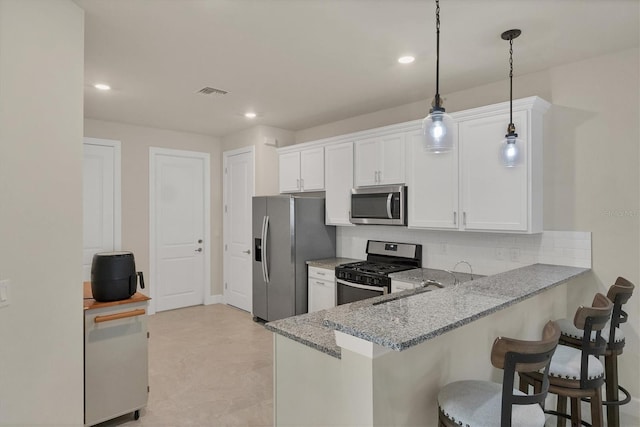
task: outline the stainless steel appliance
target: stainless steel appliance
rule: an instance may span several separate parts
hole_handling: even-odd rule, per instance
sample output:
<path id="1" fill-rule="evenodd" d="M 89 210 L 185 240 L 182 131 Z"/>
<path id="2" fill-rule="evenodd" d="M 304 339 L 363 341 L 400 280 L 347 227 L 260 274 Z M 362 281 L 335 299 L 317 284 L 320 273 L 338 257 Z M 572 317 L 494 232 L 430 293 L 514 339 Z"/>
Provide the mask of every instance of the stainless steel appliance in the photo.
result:
<path id="1" fill-rule="evenodd" d="M 406 187 L 402 185 L 395 185 L 391 186 L 378 186 L 352 189 L 351 200 L 350 222 L 354 224 L 407 225 L 407 213 Z"/>
<path id="2" fill-rule="evenodd" d="M 387 275 L 397 272 L 421 267 L 422 261 L 422 245 L 376 241 L 368 240 L 366 250 L 368 260 L 341 265 L 335 268 L 336 286 L 336 299 L 338 305 L 349 303 L 364 299 L 387 294 L 391 292 L 391 280 Z"/>
<path id="3" fill-rule="evenodd" d="M 306 260 L 334 257 L 336 248 L 335 227 L 325 225 L 325 207 L 324 198 L 284 196 L 253 197 L 253 210 L 252 227 L 254 243 L 253 274 L 253 312 L 254 320 L 271 321 L 307 312 L 307 275 Z"/>

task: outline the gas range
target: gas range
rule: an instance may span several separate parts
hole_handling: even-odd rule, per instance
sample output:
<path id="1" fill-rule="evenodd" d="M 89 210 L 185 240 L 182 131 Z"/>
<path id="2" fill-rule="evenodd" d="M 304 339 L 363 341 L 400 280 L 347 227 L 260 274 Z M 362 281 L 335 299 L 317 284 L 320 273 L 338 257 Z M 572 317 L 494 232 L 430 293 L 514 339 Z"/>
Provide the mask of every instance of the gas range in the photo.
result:
<path id="1" fill-rule="evenodd" d="M 382 286 L 390 284 L 389 274 L 415 268 L 417 267 L 379 262 L 362 261 L 336 267 L 336 277 L 354 283 Z"/>
<path id="2" fill-rule="evenodd" d="M 418 244 L 409 244 L 368 240 L 367 245 L 367 260 L 341 265 L 335 268 L 335 272 L 337 287 L 337 301 L 338 305 L 388 293 L 391 291 L 391 279 L 388 274 L 421 267 L 422 259 L 422 246 Z"/>

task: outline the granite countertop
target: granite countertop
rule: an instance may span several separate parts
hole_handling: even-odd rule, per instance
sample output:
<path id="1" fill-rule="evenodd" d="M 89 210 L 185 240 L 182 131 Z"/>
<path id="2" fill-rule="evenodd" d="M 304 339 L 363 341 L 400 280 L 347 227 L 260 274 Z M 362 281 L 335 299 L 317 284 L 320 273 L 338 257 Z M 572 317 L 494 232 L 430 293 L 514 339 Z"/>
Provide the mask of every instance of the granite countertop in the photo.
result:
<path id="1" fill-rule="evenodd" d="M 312 347 L 334 357 L 340 357 L 340 348 L 335 343 L 334 329 L 397 351 L 404 350 L 517 303 L 587 272 L 589 269 L 554 265 L 536 264 L 506 272 L 473 280 L 456 286 L 446 286 L 442 289 L 432 286 L 404 291 L 343 305 L 327 310 L 292 317 L 265 324 L 267 329 Z"/>
<path id="2" fill-rule="evenodd" d="M 314 267 L 322 268 L 327 269 L 333 269 L 338 266 L 344 264 L 361 261 L 363 261 L 358 259 L 344 258 L 326 258 L 328 259 L 312 260 L 307 261 L 307 265 Z"/>
<path id="3" fill-rule="evenodd" d="M 459 272 L 449 272 L 444 270 L 424 268 L 418 268 L 416 269 L 408 270 L 390 274 L 389 275 L 390 279 L 421 285 L 427 280 L 435 281 L 446 287 L 451 286 L 455 284 L 455 278 L 460 283 L 466 282 L 474 279 L 478 279 L 485 276 Z"/>

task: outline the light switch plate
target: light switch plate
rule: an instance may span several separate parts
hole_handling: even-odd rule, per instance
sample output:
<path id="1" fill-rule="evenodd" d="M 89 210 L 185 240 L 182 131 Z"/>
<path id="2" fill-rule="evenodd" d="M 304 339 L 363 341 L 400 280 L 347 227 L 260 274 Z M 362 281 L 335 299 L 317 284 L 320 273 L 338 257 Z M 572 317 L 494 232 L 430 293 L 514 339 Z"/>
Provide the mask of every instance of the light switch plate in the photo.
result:
<path id="1" fill-rule="evenodd" d="M 0 280 L 0 307 L 8 306 L 10 303 L 10 282 L 9 278 L 4 280 Z"/>

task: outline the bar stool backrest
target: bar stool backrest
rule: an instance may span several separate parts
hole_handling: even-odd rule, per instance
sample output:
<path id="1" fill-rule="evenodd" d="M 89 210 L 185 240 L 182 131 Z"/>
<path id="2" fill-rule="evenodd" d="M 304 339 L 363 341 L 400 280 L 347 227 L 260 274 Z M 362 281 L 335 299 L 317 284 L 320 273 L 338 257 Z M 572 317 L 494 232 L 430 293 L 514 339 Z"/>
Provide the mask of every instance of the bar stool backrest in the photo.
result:
<path id="1" fill-rule="evenodd" d="M 538 404 L 543 405 L 549 387 L 548 374 L 551 358 L 556 348 L 560 335 L 560 328 L 556 322 L 550 321 L 544 326 L 541 341 L 524 341 L 510 338 L 498 337 L 494 342 L 491 354 L 491 362 L 494 367 L 504 370 L 502 390 L 501 426 L 511 426 L 512 412 L 512 405 Z M 536 372 L 544 368 L 542 388 L 539 393 L 528 395 L 514 395 L 515 372 Z"/>
<path id="2" fill-rule="evenodd" d="M 596 293 L 591 307 L 580 306 L 577 310 L 574 319 L 574 325 L 579 329 L 583 329 L 583 335 L 581 343 L 581 368 L 580 383 L 582 389 L 599 387 L 604 381 L 604 377 L 589 379 L 588 374 L 588 364 L 589 356 L 592 355 L 597 358 L 605 353 L 607 343 L 601 335 L 601 331 L 610 319 L 613 308 L 613 303 L 601 293 Z M 591 332 L 596 332 L 595 340 L 591 341 Z"/>
<path id="3" fill-rule="evenodd" d="M 634 287 L 633 283 L 622 277 L 618 277 L 615 283 L 609 289 L 607 295 L 608 299 L 613 302 L 614 307 L 612 313 L 609 334 L 609 338 L 608 349 L 619 349 L 623 347 L 625 343 L 624 340 L 617 342 L 615 340 L 615 331 L 619 326 L 627 321 L 628 316 L 626 312 L 622 310 L 622 306 L 629 300 L 633 293 Z"/>

